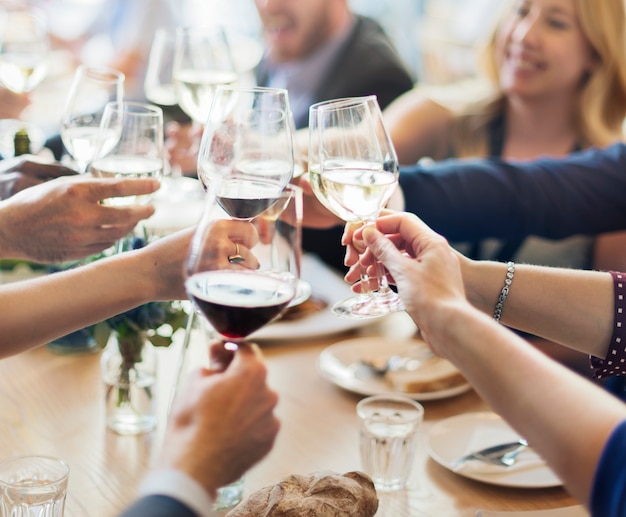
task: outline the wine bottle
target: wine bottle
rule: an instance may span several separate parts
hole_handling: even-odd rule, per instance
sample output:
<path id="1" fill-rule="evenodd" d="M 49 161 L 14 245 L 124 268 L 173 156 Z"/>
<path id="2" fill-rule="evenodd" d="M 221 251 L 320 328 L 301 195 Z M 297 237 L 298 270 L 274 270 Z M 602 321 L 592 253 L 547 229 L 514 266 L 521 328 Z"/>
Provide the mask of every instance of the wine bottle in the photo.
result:
<path id="1" fill-rule="evenodd" d="M 31 142 L 27 130 L 24 128 L 17 130 L 14 136 L 14 156 L 18 156 L 26 154 L 30 154 L 31 151 L 30 146 Z"/>

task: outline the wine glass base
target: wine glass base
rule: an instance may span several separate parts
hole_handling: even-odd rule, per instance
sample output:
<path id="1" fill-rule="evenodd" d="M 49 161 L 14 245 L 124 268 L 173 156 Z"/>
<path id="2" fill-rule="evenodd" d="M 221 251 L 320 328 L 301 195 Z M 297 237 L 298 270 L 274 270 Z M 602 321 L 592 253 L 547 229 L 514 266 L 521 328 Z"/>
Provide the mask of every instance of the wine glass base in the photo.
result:
<path id="1" fill-rule="evenodd" d="M 360 296 L 348 298 L 338 302 L 333 306 L 332 311 L 335 315 L 343 318 L 356 319 L 367 319 L 378 318 L 396 312 L 404 311 L 404 307 L 401 300 L 397 294 L 390 290 L 389 293 L 381 294 L 375 293 L 370 296 Z"/>

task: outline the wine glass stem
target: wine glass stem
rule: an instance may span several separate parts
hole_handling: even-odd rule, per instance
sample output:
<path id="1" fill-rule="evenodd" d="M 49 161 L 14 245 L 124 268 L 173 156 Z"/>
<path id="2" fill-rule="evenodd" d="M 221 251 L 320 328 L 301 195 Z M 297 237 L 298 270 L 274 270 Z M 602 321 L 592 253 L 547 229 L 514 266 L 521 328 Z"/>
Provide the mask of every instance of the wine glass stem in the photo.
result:
<path id="1" fill-rule="evenodd" d="M 362 284 L 364 277 L 366 280 L 367 292 L 370 296 L 377 295 L 384 295 L 391 291 L 388 282 L 385 270 L 382 264 L 378 260 L 374 260 L 374 279 L 376 284 L 374 288 L 371 287 L 371 283 L 372 278 L 366 273 L 362 273 L 361 276 Z M 375 219 L 369 219 L 364 222 L 364 226 L 371 226 L 375 225 Z"/>

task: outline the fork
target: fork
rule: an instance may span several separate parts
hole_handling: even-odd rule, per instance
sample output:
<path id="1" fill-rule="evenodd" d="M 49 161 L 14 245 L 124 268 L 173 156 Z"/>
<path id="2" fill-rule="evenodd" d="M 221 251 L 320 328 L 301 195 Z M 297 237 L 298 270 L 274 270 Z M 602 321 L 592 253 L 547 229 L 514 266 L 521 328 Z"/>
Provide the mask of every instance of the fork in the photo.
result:
<path id="1" fill-rule="evenodd" d="M 467 461 L 476 459 L 494 465 L 508 467 L 514 465 L 519 454 L 528 447 L 528 441 L 522 438 L 517 441 L 498 445 L 490 447 L 467 454 L 453 461 L 452 465 L 456 467 Z"/>

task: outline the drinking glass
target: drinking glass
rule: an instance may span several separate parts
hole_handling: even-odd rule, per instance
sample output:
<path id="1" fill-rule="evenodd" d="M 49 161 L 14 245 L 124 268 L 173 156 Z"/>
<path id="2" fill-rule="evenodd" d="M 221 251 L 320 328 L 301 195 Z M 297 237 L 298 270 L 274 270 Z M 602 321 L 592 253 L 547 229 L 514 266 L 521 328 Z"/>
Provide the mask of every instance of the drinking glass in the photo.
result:
<path id="1" fill-rule="evenodd" d="M 410 474 L 417 446 L 418 429 L 424 415 L 424 409 L 421 404 L 405 396 L 379 395 L 363 399 L 357 405 L 357 413 L 360 419 L 360 451 L 363 470 L 372 478 L 377 490 L 384 491 L 398 490 L 405 487 Z"/>
<path id="2" fill-rule="evenodd" d="M 383 124 L 382 114 L 375 96 L 335 99 L 310 106 L 309 132 L 310 136 L 308 165 L 312 190 L 321 203 L 344 221 L 373 224 L 395 189 L 398 181 L 399 167 L 394 147 Z M 402 310 L 403 306 L 398 295 L 390 288 L 380 262 L 375 264 L 375 278 L 370 278 L 364 269 L 361 276 L 361 294 L 336 302 L 332 310 L 336 315 L 348 318 L 371 318 Z M 370 288 L 376 282 L 376 288 Z"/>
<path id="3" fill-rule="evenodd" d="M 91 174 L 96 177 L 107 178 L 125 177 L 130 178 L 162 178 L 164 158 L 163 135 L 163 114 L 161 108 L 150 104 L 135 102 L 109 102 L 105 107 L 99 128 L 94 155 L 89 167 Z M 147 203 L 150 199 L 150 195 L 110 198 L 106 201 L 109 205 L 122 206 Z M 117 251 L 124 251 L 128 242 L 128 237 L 118 242 Z"/>
<path id="4" fill-rule="evenodd" d="M 267 88 L 240 88 L 223 86 L 217 89 L 209 115 L 206 119 L 198 157 L 198 175 L 206 189 L 219 182 L 220 188 L 217 194 L 222 204 L 232 217 L 239 219 L 251 219 L 266 209 L 289 182 L 293 176 L 294 164 L 293 136 L 287 90 Z"/>
<path id="5" fill-rule="evenodd" d="M 161 107 L 173 106 L 177 104 L 178 100 L 174 83 L 173 74 L 175 47 L 175 33 L 162 28 L 156 30 L 151 47 L 144 82 L 144 93 L 147 100 Z"/>
<path id="6" fill-rule="evenodd" d="M 217 184 L 208 190 L 203 216 L 194 235 L 187 264 L 186 290 L 194 305 L 223 339 L 236 344 L 279 316 L 287 307 L 297 292 L 300 269 L 302 210 L 302 192 L 300 187 L 289 185 L 262 204 L 265 208 L 252 217 L 242 220 L 232 214 L 229 204 L 225 204 L 218 194 L 220 189 Z M 215 234 L 224 224 L 233 235 L 241 231 L 244 225 L 249 225 L 257 241 L 248 250 L 242 241 L 233 240 L 233 252 L 225 262 L 205 261 L 205 256 L 214 256 L 216 249 Z"/>
<path id="7" fill-rule="evenodd" d="M 216 88 L 220 85 L 235 85 L 238 77 L 225 32 L 219 27 L 210 28 L 196 27 L 179 27 L 176 32 L 174 67 L 173 75 L 177 99 L 180 106 L 187 115 L 200 124 L 205 124 Z"/>
<path id="8" fill-rule="evenodd" d="M 65 148 L 74 161 L 78 172 L 85 173 L 89 163 L 93 158 L 100 138 L 100 125 L 105 106 L 110 102 L 119 102 L 123 101 L 124 85 L 124 74 L 116 70 L 108 68 L 87 67 L 82 65 L 77 68 L 65 105 L 60 128 L 60 134 Z M 110 137 L 105 139 L 111 146 L 115 141 L 115 137 L 109 128 Z M 108 152 L 106 147 L 99 152 Z"/>
<path id="9" fill-rule="evenodd" d="M 63 461 L 54 457 L 42 456 L 19 456 L 0 461 L 0 515 L 16 517 L 29 517 L 34 516 L 59 517 L 63 516 L 69 476 L 69 466 Z"/>
<path id="10" fill-rule="evenodd" d="M 47 70 L 47 61 L 49 53 L 49 42 L 47 26 L 43 12 L 33 8 L 17 8 L 4 10 L 0 15 L 0 81 L 4 87 L 16 93 L 24 93 L 33 90 L 45 77 Z"/>

